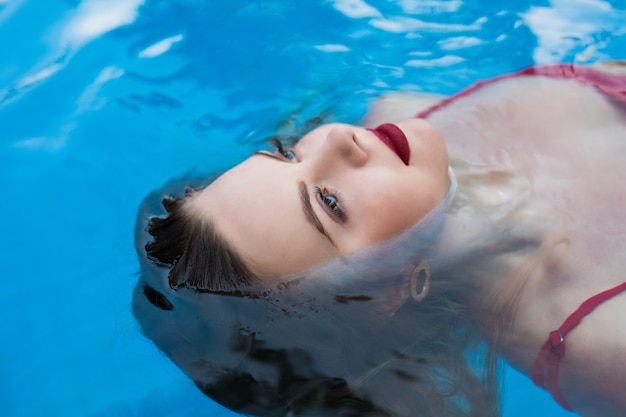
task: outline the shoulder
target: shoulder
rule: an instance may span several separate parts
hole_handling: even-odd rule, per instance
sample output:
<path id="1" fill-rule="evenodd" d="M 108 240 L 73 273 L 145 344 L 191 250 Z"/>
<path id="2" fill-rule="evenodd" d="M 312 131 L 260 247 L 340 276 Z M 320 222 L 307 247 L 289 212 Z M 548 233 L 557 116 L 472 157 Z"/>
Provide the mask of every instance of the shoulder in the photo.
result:
<path id="1" fill-rule="evenodd" d="M 383 95 L 376 99 L 363 119 L 362 124 L 367 127 L 374 127 L 384 123 L 394 123 L 413 118 L 419 113 L 442 101 L 446 97 L 442 95 L 431 93 L 403 92 L 394 92 Z"/>
<path id="2" fill-rule="evenodd" d="M 567 338 L 567 351 L 563 361 L 559 383 L 561 389 L 568 402 L 580 414 L 586 416 L 609 416 L 622 415 L 626 409 L 626 399 L 623 394 L 623 388 L 626 384 L 626 364 L 623 359 L 626 355 L 626 329 L 623 325 L 622 317 L 626 314 L 626 292 L 623 292 L 603 303 L 581 321 Z"/>
<path id="3" fill-rule="evenodd" d="M 603 112 L 615 109 L 615 103 L 611 101 L 611 96 L 607 94 L 595 83 L 587 82 L 585 78 L 576 76 L 568 77 L 561 77 L 545 76 L 540 74 L 532 75 L 520 75 L 503 78 L 482 85 L 468 93 L 462 92 L 448 101 L 445 105 L 427 115 L 431 120 L 448 119 L 451 115 L 461 112 L 467 115 L 469 110 L 471 117 L 487 117 L 494 114 L 511 118 L 522 115 L 527 117 L 532 116 L 543 118 L 547 117 L 568 116 L 584 113 L 589 120 L 589 111 Z M 626 88 L 626 77 L 624 77 L 624 88 Z"/>
<path id="4" fill-rule="evenodd" d="M 376 99 L 361 122 L 365 126 L 370 127 L 387 122 L 396 122 L 414 117 L 424 117 L 434 121 L 449 120 L 462 113 L 467 117 L 468 110 L 473 116 L 490 115 L 510 117 L 515 116 L 515 112 L 538 117 L 554 117 L 558 115 L 584 114 L 586 119 L 603 113 L 616 111 L 616 106 L 626 106 L 626 61 L 612 61 L 586 66 L 577 66 L 562 64 L 530 67 L 520 71 L 480 81 L 450 97 L 432 93 L 401 92 L 389 93 Z M 589 110 L 597 113 L 590 115 Z"/>

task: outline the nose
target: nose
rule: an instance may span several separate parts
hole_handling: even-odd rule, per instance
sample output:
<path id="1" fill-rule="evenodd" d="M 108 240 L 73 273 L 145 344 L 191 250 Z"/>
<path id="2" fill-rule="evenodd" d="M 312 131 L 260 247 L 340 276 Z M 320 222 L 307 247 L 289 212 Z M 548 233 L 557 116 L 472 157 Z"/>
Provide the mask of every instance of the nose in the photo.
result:
<path id="1" fill-rule="evenodd" d="M 368 161 L 368 155 L 364 148 L 360 145 L 356 134 L 356 130 L 353 126 L 347 125 L 335 125 L 329 130 L 325 139 L 318 152 L 317 166 L 325 171 L 342 168 L 357 168 L 362 166 Z"/>

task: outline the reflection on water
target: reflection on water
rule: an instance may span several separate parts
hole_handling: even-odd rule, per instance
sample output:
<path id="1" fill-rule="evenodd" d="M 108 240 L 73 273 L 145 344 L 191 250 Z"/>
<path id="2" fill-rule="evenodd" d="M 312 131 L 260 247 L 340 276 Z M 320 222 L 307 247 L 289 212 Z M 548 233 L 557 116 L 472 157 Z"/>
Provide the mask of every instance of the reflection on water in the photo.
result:
<path id="1" fill-rule="evenodd" d="M 510 71 L 540 61 L 592 62 L 622 55 L 625 45 L 623 1 L 531 1 L 505 5 L 480 1 L 282 1 L 66 0 L 62 1 L 0 0 L 0 140 L 1 184 L 6 197 L 0 222 L 2 234 L 0 257 L 7 282 L 1 294 L 5 315 L 0 328 L 5 341 L 0 367 L 7 383 L 1 397 L 7 415 L 188 415 L 212 413 L 213 407 L 140 333 L 130 312 L 131 296 L 138 268 L 131 239 L 136 210 L 143 196 L 172 177 L 194 169 L 206 172 L 223 169 L 242 159 L 280 126 L 298 125 L 321 113 L 335 120 L 357 121 L 378 94 L 399 89 L 449 94 L 481 78 Z M 538 403 L 550 408 L 552 400 L 532 389 L 523 396 L 538 395 Z M 523 410 L 524 402 L 512 395 L 508 402 Z"/>
<path id="2" fill-rule="evenodd" d="M 199 292 L 183 288 L 173 291 L 168 280 L 171 248 L 159 255 L 159 250 L 149 250 L 149 260 L 143 247 L 155 239 L 145 230 L 150 215 L 164 215 L 160 199 L 174 190 L 151 195 L 142 206 L 136 228 L 137 246 L 142 272 L 133 295 L 133 312 L 146 336 L 190 377 L 202 392 L 229 408 L 243 413 L 262 416 L 413 416 L 415 410 L 436 410 L 423 415 L 497 415 L 497 382 L 493 377 L 494 357 L 478 357 L 467 364 L 466 349 L 481 346 L 477 325 L 463 307 L 473 295 L 472 286 L 459 285 L 459 277 L 443 271 L 455 270 L 451 257 L 440 263 L 432 244 L 446 222 L 439 216 L 414 228 L 399 241 L 381 243 L 357 252 L 344 259 L 332 261 L 303 276 L 290 277 L 280 282 L 251 283 L 237 291 L 223 286 L 224 277 L 218 277 L 219 284 L 206 279 Z M 432 272 L 439 278 L 428 297 L 420 302 L 409 300 L 409 280 L 404 272 L 408 259 L 414 259 L 416 255 L 433 259 Z M 441 276 L 447 276 L 453 284 L 445 285 Z M 156 233 L 158 241 L 163 242 L 163 233 Z M 467 258 L 455 259 L 466 266 Z M 468 275 L 467 268 L 461 268 L 462 275 Z"/>

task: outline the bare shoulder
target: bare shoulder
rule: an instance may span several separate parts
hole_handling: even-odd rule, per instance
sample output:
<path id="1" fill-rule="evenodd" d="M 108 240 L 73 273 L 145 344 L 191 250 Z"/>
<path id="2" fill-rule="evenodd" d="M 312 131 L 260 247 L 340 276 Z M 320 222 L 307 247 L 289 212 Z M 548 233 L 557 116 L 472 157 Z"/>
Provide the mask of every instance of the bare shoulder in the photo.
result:
<path id="1" fill-rule="evenodd" d="M 566 355 L 564 359 L 564 369 L 561 370 L 560 387 L 570 405 L 582 416 L 602 417 L 626 415 L 626 398 L 623 394 L 623 389 L 626 385 L 626 331 L 622 319 L 626 313 L 626 293 L 622 293 L 608 300 L 587 316 L 569 336 Z"/>
<path id="2" fill-rule="evenodd" d="M 597 89 L 574 78 L 565 79 L 540 76 L 520 76 L 499 80 L 459 97 L 428 117 L 446 139 L 450 154 L 474 164 L 502 167 L 521 173 L 529 182 L 529 197 L 523 213 L 528 224 L 545 225 L 547 229 L 568 237 L 569 251 L 563 258 L 563 274 L 556 277 L 551 268 L 524 287 L 512 332 L 515 343 L 505 346 L 504 357 L 527 375 L 548 333 L 562 324 L 566 317 L 588 298 L 625 280 L 626 252 L 626 221 L 623 213 L 626 208 L 626 172 L 623 161 L 626 156 L 626 107 Z M 604 417 L 626 415 L 626 397 L 622 394 L 626 381 L 626 328 L 622 322 L 626 312 L 626 292 L 597 307 L 568 337 L 566 354 L 559 369 L 559 386 L 567 401 L 582 416 Z M 615 75 L 626 74 L 626 63 L 598 63 L 594 68 Z"/>
<path id="3" fill-rule="evenodd" d="M 365 127 L 374 127 L 384 123 L 395 123 L 415 117 L 420 112 L 438 103 L 445 98 L 445 96 L 432 93 L 400 92 L 396 92 L 383 95 L 375 100 L 362 122 Z"/>
<path id="4" fill-rule="evenodd" d="M 529 111 L 535 111 L 538 116 L 545 115 L 545 109 L 550 108 L 553 117 L 554 110 L 570 114 L 586 111 L 590 108 L 603 112 L 612 105 L 601 92 L 580 83 L 576 78 L 566 79 L 538 76 L 518 76 L 500 80 L 454 100 L 451 105 L 434 114 L 434 119 L 452 114 L 457 110 L 466 111 L 468 105 L 479 103 L 482 108 L 492 103 L 500 108 L 503 104 L 516 103 L 517 108 L 524 107 Z M 411 118 L 447 98 L 443 95 L 432 93 L 404 92 L 396 92 L 383 95 L 375 100 L 362 121 L 363 126 L 371 127 L 388 122 L 397 122 Z M 609 61 L 591 64 L 594 69 L 614 75 L 626 75 L 626 61 Z"/>
<path id="5" fill-rule="evenodd" d="M 540 76 L 520 76 L 501 80 L 478 89 L 470 94 L 460 97 L 429 116 L 429 121 L 442 132 L 451 148 L 461 145 L 463 152 L 468 152 L 467 146 L 476 140 L 483 146 L 504 145 L 503 141 L 508 142 L 510 147 L 525 144 L 556 149 L 583 150 L 590 146 L 593 142 L 582 137 L 581 132 L 594 133 L 595 138 L 601 131 L 607 139 L 616 136 L 617 129 L 622 132 L 626 124 L 625 110 L 626 105 L 621 105 L 590 85 L 586 85 L 574 79 L 563 79 Z M 581 147 L 573 147 L 575 136 L 584 139 Z"/>

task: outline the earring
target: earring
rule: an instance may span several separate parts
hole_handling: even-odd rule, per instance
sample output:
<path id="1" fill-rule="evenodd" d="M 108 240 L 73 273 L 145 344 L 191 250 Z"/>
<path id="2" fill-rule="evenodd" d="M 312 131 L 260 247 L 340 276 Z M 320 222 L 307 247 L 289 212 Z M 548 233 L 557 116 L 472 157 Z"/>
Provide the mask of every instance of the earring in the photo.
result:
<path id="1" fill-rule="evenodd" d="M 428 261 L 422 260 L 418 265 L 412 272 L 410 280 L 411 290 L 411 296 L 415 301 L 420 302 L 426 297 L 429 291 L 430 283 L 430 267 Z M 422 271 L 424 276 L 422 285 L 421 290 L 418 294 L 417 290 L 418 280 L 422 274 Z"/>

